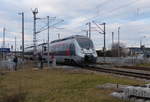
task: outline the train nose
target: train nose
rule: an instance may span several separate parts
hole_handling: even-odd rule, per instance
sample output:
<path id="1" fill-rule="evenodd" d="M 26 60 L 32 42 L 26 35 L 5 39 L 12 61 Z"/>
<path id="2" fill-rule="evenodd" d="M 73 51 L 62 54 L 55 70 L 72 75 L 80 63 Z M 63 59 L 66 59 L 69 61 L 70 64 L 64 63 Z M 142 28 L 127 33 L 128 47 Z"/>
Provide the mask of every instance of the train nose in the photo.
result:
<path id="1" fill-rule="evenodd" d="M 84 62 L 87 63 L 96 63 L 96 57 L 95 57 L 92 55 L 85 55 L 84 58 Z"/>

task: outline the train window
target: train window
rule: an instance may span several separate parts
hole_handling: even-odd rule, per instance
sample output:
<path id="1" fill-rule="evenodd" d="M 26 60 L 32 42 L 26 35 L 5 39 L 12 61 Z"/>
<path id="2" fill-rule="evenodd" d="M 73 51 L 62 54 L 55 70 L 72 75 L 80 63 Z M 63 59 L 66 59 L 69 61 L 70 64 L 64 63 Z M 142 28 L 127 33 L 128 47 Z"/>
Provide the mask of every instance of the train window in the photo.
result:
<path id="1" fill-rule="evenodd" d="M 79 43 L 80 47 L 87 49 L 92 48 L 93 48 L 93 44 L 91 40 L 86 38 L 77 38 L 77 42 Z"/>
<path id="2" fill-rule="evenodd" d="M 48 50 L 47 49 L 46 45 L 45 47 L 44 45 L 44 51 Z"/>

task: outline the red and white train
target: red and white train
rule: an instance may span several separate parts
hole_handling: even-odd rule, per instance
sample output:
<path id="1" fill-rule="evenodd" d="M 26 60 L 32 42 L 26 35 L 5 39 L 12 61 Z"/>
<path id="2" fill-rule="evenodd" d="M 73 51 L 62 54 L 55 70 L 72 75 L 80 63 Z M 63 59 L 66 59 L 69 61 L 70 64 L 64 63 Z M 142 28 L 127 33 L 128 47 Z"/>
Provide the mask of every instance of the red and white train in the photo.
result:
<path id="1" fill-rule="evenodd" d="M 74 35 L 76 36 L 73 36 L 57 40 L 52 41 L 49 45 L 50 59 L 53 58 L 50 56 L 54 56 L 56 58 L 56 62 L 59 63 L 74 63 L 78 64 L 87 63 L 96 63 L 97 55 L 96 51 L 93 44 L 92 40 L 85 36 L 78 35 Z M 37 46 L 37 54 L 42 54 L 43 59 L 47 60 L 47 43 L 44 43 Z M 32 46 L 25 49 L 25 56 L 30 57 L 32 59 L 33 54 L 33 50 L 34 46 Z"/>

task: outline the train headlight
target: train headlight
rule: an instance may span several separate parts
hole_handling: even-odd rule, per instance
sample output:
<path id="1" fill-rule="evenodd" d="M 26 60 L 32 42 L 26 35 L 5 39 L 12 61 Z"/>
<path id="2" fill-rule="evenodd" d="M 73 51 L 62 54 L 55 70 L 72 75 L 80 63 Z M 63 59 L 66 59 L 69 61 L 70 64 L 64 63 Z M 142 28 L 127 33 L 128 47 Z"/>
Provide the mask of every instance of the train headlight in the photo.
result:
<path id="1" fill-rule="evenodd" d="M 84 49 L 82 48 L 80 52 L 83 53 L 84 53 Z"/>
<path id="2" fill-rule="evenodd" d="M 82 48 L 81 51 L 82 55 L 84 52 L 84 50 Z"/>

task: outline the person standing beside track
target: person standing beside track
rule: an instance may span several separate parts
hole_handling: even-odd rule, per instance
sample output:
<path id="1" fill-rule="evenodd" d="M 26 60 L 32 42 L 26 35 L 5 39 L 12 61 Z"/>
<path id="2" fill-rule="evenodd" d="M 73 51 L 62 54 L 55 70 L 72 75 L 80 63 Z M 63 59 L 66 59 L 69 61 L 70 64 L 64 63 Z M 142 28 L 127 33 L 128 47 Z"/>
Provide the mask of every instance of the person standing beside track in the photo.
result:
<path id="1" fill-rule="evenodd" d="M 38 58 L 40 66 L 38 67 L 41 69 L 43 69 L 43 59 L 41 54 L 38 54 Z"/>
<path id="2" fill-rule="evenodd" d="M 13 60 L 14 64 L 14 70 L 16 71 L 17 70 L 18 60 L 17 56 L 15 56 Z"/>
<path id="3" fill-rule="evenodd" d="M 53 53 L 51 57 L 52 61 L 52 66 L 55 67 L 56 65 L 56 59 L 54 54 Z"/>

